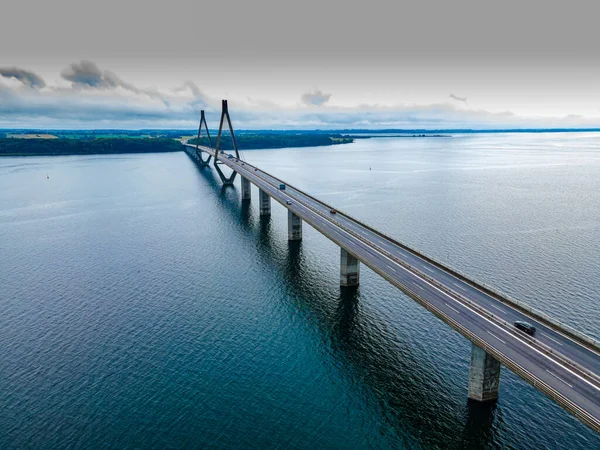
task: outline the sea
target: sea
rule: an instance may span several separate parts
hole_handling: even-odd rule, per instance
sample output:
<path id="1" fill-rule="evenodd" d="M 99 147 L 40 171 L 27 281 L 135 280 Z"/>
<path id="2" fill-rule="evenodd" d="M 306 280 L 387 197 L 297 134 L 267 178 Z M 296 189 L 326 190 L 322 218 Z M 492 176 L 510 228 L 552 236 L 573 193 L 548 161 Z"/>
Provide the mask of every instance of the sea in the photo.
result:
<path id="1" fill-rule="evenodd" d="M 0 158 L 0 448 L 5 449 L 192 449 L 391 449 L 600 449 L 600 436 L 503 366 L 498 403 L 479 404 L 466 401 L 471 343 L 363 265 L 359 289 L 339 288 L 339 248 L 305 223 L 302 242 L 287 242 L 287 211 L 274 201 L 271 217 L 259 217 L 257 189 L 253 187 L 251 203 L 241 203 L 239 176 L 234 187 L 223 187 L 213 167 L 200 168 L 184 153 Z M 243 151 L 246 160 L 430 256 L 543 311 L 594 338 L 600 338 L 600 133 L 478 133 L 435 137 L 379 137 L 336 146 Z"/>

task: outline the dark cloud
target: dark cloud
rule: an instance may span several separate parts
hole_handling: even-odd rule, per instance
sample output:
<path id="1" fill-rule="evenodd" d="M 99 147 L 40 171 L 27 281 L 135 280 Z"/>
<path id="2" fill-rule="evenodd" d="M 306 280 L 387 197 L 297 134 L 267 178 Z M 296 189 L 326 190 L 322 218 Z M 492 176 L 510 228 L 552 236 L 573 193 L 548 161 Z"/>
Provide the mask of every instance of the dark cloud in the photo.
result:
<path id="1" fill-rule="evenodd" d="M 0 76 L 7 78 L 14 78 L 16 79 L 25 85 L 32 88 L 43 88 L 46 84 L 42 78 L 33 72 L 22 69 L 15 67 L 8 68 L 0 68 Z"/>
<path id="2" fill-rule="evenodd" d="M 318 89 L 313 89 L 313 90 L 303 94 L 301 98 L 303 103 L 310 106 L 320 106 L 328 102 L 332 94 L 326 94 Z"/>
<path id="3" fill-rule="evenodd" d="M 217 127 L 220 111 L 220 102 L 205 95 L 197 85 L 189 81 L 167 94 L 138 88 L 122 80 L 112 72 L 100 69 L 93 62 L 84 61 L 71 65 L 61 73 L 63 78 L 71 82 L 72 88 L 26 89 L 14 89 L 7 85 L 0 85 L 0 126 L 9 127 L 90 128 L 196 128 L 199 109 L 206 109 L 209 127 Z M 509 112 L 492 113 L 484 110 L 475 110 L 450 104 L 377 106 L 373 105 L 362 105 L 355 107 L 286 107 L 254 101 L 240 103 L 233 100 L 228 104 L 236 129 L 329 129 L 362 128 L 430 129 L 551 127 L 568 123 L 573 126 L 598 127 L 598 121 L 575 116 L 559 119 L 519 117 Z M 326 104 L 331 96 L 315 89 L 302 96 L 303 103 L 313 106 Z M 15 77 L 13 68 L 1 75 Z M 26 85 L 40 86 L 39 82 L 34 79 Z M 466 100 L 451 94 L 451 98 L 461 102 Z M 123 90 L 143 95 L 124 95 Z"/>
<path id="4" fill-rule="evenodd" d="M 74 88 L 96 89 L 103 90 L 115 89 L 119 87 L 133 93 L 143 95 L 166 102 L 162 95 L 155 91 L 147 89 L 141 89 L 130 83 L 123 80 L 113 72 L 108 70 L 101 70 L 93 61 L 83 60 L 80 62 L 71 64 L 65 69 L 61 73 L 62 78 L 71 82 Z"/>
<path id="5" fill-rule="evenodd" d="M 457 95 L 451 93 L 449 96 L 451 98 L 458 101 L 465 103 L 467 103 L 467 99 L 466 97 L 462 97 L 456 96 Z"/>
<path id="6" fill-rule="evenodd" d="M 61 72 L 61 76 L 66 80 L 72 82 L 74 85 L 82 87 L 89 87 L 103 89 L 113 87 L 104 78 L 102 71 L 93 62 L 84 60 L 79 63 L 73 63 Z"/>

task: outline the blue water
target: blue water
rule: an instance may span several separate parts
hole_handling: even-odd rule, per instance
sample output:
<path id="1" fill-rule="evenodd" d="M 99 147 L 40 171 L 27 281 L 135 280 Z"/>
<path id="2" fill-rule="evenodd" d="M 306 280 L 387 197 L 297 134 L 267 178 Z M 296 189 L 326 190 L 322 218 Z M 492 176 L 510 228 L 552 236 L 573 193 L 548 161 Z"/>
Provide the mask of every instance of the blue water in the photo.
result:
<path id="1" fill-rule="evenodd" d="M 0 448 L 488 448 L 544 448 L 587 449 L 600 447 L 599 436 L 506 369 L 502 370 L 499 403 L 489 407 L 466 402 L 470 343 L 364 266 L 358 291 L 341 291 L 339 284 L 339 248 L 305 224 L 303 242 L 288 244 L 286 210 L 274 203 L 271 219 L 259 219 L 256 189 L 250 207 L 239 204 L 239 187 L 223 190 L 211 169 L 199 170 L 185 154 L 0 158 Z M 600 337 L 600 313 L 597 308 L 600 276 L 600 134 L 562 134 L 474 135 L 424 139 L 388 138 L 361 140 L 345 146 L 244 152 L 247 159 L 388 233 L 596 337 Z"/>

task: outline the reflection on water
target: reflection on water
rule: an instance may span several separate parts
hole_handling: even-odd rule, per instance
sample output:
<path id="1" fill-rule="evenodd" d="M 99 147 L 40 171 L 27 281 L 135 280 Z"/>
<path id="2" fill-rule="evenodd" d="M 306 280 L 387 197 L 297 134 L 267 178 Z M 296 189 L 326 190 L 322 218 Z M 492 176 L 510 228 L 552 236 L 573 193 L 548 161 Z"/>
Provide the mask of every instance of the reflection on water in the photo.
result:
<path id="1" fill-rule="evenodd" d="M 464 399 L 464 417 L 454 417 L 446 414 L 446 405 L 438 401 L 444 394 L 444 386 L 432 381 L 435 377 L 418 367 L 418 357 L 412 356 L 410 346 L 398 350 L 380 329 L 386 325 L 360 313 L 360 287 L 340 287 L 336 299 L 326 295 L 328 280 L 314 279 L 305 269 L 309 263 L 302 254 L 302 241 L 288 241 L 286 249 L 272 245 L 271 227 L 272 221 L 270 216 L 259 216 L 258 230 L 255 230 L 251 221 L 251 202 L 241 202 L 234 196 L 226 196 L 211 174 L 206 174 L 210 183 L 221 192 L 222 206 L 234 218 L 239 217 L 246 231 L 255 234 L 262 257 L 273 262 L 284 261 L 280 268 L 280 275 L 294 295 L 295 305 L 319 328 L 323 341 L 337 359 L 334 363 L 345 375 L 350 383 L 358 383 L 368 388 L 372 407 L 385 416 L 390 428 L 388 432 L 405 445 L 411 446 L 410 434 L 420 435 L 420 430 L 428 430 L 428 436 L 420 439 L 422 444 L 452 448 L 498 448 L 495 436 L 496 404 L 482 404 Z M 453 435 L 462 427 L 465 433 L 455 442 L 449 442 L 447 437 Z M 407 426 L 411 428 L 410 432 L 406 431 Z"/>
<path id="2" fill-rule="evenodd" d="M 211 167 L 198 168 L 183 154 L 106 157 L 9 158 L 0 160 L 0 392 L 2 398 L 0 448 L 126 447 L 171 448 L 547 448 L 586 449 L 600 446 L 599 437 L 507 370 L 502 371 L 499 403 L 486 406 L 466 401 L 470 343 L 368 269 L 362 268 L 360 288 L 339 288 L 339 249 L 305 223 L 303 242 L 288 242 L 286 210 L 274 202 L 271 217 L 259 217 L 256 188 L 251 202 L 240 202 L 238 187 L 224 188 Z M 579 135 L 569 148 L 566 136 L 485 136 L 454 137 L 443 141 L 379 139 L 339 147 L 248 152 L 246 158 L 409 243 L 478 277 L 593 333 L 600 322 L 595 305 L 599 256 L 597 218 L 600 211 L 600 153 L 595 136 Z"/>

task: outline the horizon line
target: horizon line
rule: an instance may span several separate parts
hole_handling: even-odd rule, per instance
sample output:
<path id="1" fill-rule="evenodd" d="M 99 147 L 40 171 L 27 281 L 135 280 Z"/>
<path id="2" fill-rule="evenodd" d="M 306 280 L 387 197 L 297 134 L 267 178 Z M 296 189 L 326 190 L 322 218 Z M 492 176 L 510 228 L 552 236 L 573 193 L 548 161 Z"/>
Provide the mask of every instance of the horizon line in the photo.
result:
<path id="1" fill-rule="evenodd" d="M 482 129 L 472 128 L 445 128 L 433 129 L 411 128 L 390 128 L 384 129 L 368 128 L 265 128 L 247 129 L 243 128 L 235 131 L 239 132 L 304 132 L 373 133 L 459 133 L 514 133 L 571 132 L 600 132 L 600 127 L 596 128 L 486 128 Z M 52 131 L 57 132 L 88 132 L 110 131 L 141 132 L 146 131 L 151 132 L 164 131 L 175 132 L 173 131 L 189 132 L 193 134 L 197 133 L 197 129 L 175 128 L 0 128 L 0 132 L 48 132 Z M 217 131 L 217 127 L 213 130 L 209 128 L 210 131 Z"/>

